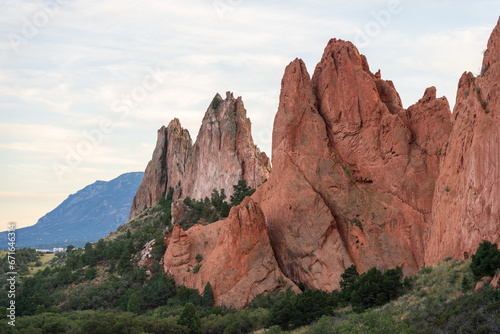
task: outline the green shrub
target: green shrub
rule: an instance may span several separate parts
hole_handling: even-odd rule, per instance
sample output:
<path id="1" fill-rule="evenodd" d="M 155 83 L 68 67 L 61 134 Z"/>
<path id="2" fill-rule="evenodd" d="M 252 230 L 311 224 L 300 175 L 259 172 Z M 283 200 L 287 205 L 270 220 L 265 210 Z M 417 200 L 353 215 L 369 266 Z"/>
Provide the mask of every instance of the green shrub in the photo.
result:
<path id="1" fill-rule="evenodd" d="M 192 201 L 190 197 L 188 196 L 184 198 L 183 202 L 185 205 L 189 207 L 192 206 Z"/>
<path id="2" fill-rule="evenodd" d="M 212 101 L 211 106 L 213 110 L 217 110 L 219 107 L 222 101 L 221 99 L 216 96 L 215 96 Z"/>
<path id="3" fill-rule="evenodd" d="M 161 259 L 165 253 L 167 248 L 167 245 L 165 244 L 163 232 L 155 238 L 155 243 L 153 248 L 151 252 L 153 259 L 160 261 Z"/>
<path id="4" fill-rule="evenodd" d="M 422 268 L 419 272 L 419 274 L 424 274 L 422 275 L 428 274 L 432 272 L 432 267 L 426 267 Z"/>
<path id="5" fill-rule="evenodd" d="M 97 268 L 93 267 L 89 267 L 91 268 L 88 268 L 85 274 L 85 279 L 90 281 L 96 278 L 97 276 Z"/>
<path id="6" fill-rule="evenodd" d="M 463 293 L 465 293 L 471 290 L 471 283 L 467 276 L 464 276 L 461 283 L 461 289 Z"/>
<path id="7" fill-rule="evenodd" d="M 351 176 L 353 172 L 353 170 L 352 169 L 347 166 L 349 165 L 343 165 L 342 163 L 341 167 L 342 165 L 343 170 L 347 176 Z"/>
<path id="8" fill-rule="evenodd" d="M 472 255 L 472 262 L 470 267 L 477 280 L 484 276 L 494 276 L 497 269 L 500 268 L 500 252 L 498 248 L 496 243 L 491 243 L 485 240 L 480 244 L 478 250 L 477 248 L 476 254 Z"/>
<path id="9" fill-rule="evenodd" d="M 202 298 L 199 293 L 198 290 L 185 287 L 185 286 L 181 285 L 178 290 L 178 292 L 176 298 L 179 303 L 183 305 L 189 302 L 193 303 L 195 305 L 201 305 Z"/>
<path id="10" fill-rule="evenodd" d="M 350 221 L 354 224 L 360 229 L 363 230 L 363 227 L 361 221 L 356 218 L 354 218 Z"/>
<path id="11" fill-rule="evenodd" d="M 425 303 L 417 304 L 412 308 L 404 321 L 407 324 L 419 329 L 419 333 L 497 333 L 500 325 L 500 320 L 498 317 L 498 311 L 500 307 L 500 292 L 492 290 L 491 286 L 487 286 L 477 292 L 466 294 L 447 302 L 443 302 L 436 298 L 427 298 Z"/>
<path id="12" fill-rule="evenodd" d="M 141 314 L 142 312 L 143 305 L 142 304 L 142 299 L 138 293 L 133 293 L 130 297 L 128 301 L 127 307 L 127 311 L 132 313 Z"/>
<path id="13" fill-rule="evenodd" d="M 282 330 L 287 330 L 310 324 L 325 315 L 332 315 L 334 309 L 338 304 L 340 300 L 339 292 L 335 291 L 332 293 L 320 290 L 306 290 L 302 293 L 297 295 L 289 288 L 285 292 L 281 292 L 276 296 L 270 298 L 273 300 L 269 315 L 268 326 L 279 326 Z M 264 297 L 260 296 L 251 303 L 254 305 L 262 302 Z"/>
<path id="14" fill-rule="evenodd" d="M 359 313 L 371 307 L 383 305 L 400 294 L 403 286 L 402 281 L 403 276 L 401 267 L 396 267 L 395 269 L 391 269 L 382 274 L 381 271 L 376 268 L 372 268 L 365 273 L 359 276 L 353 285 L 350 301 L 355 311 Z"/>
<path id="15" fill-rule="evenodd" d="M 234 194 L 230 197 L 230 201 L 232 206 L 236 206 L 240 204 L 245 198 L 245 197 L 250 196 L 255 192 L 255 190 L 248 186 L 245 180 L 240 180 L 237 185 L 233 185 Z"/>
<path id="16" fill-rule="evenodd" d="M 344 301 L 350 301 L 351 296 L 352 292 L 354 289 L 354 284 L 359 277 L 359 274 L 355 264 L 354 266 L 354 264 L 349 267 L 345 269 L 344 273 L 340 275 L 342 279 L 339 284 L 341 289 L 342 297 Z"/>
<path id="17" fill-rule="evenodd" d="M 195 258 L 196 259 L 199 264 L 203 259 L 202 255 L 198 253 Z"/>
<path id="18" fill-rule="evenodd" d="M 489 65 L 483 67 L 481 71 L 481 76 L 482 76 L 487 72 L 490 67 L 490 64 L 487 64 Z"/>

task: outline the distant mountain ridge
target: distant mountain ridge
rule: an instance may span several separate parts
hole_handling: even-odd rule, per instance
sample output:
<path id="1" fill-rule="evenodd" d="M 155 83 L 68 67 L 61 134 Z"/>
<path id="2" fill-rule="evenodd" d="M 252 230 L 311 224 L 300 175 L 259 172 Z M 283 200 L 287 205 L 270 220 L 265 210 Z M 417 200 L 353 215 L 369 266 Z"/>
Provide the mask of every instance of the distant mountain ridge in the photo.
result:
<path id="1" fill-rule="evenodd" d="M 41 249 L 51 249 L 55 247 L 65 247 L 70 244 L 76 247 L 82 247 L 88 242 L 94 242 L 105 236 L 127 221 L 133 199 L 144 176 L 144 172 L 133 172 L 124 174 L 110 181 L 98 181 L 86 187 L 71 195 L 56 208 L 38 220 L 35 225 L 17 230 L 17 248 L 27 247 Z M 1 244 L 6 245 L 7 233 L 3 231 L 0 235 Z"/>

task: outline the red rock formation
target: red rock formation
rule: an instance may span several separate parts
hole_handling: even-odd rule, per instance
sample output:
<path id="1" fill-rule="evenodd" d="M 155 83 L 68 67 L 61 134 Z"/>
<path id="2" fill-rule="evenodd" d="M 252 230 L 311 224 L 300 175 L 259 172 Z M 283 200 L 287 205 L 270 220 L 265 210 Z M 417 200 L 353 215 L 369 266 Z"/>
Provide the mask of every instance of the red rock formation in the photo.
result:
<path id="1" fill-rule="evenodd" d="M 177 188 L 178 193 L 180 191 L 178 185 L 184 172 L 184 162 L 187 160 L 189 152 L 192 146 L 192 141 L 188 131 L 182 128 L 178 119 L 174 119 L 170 123 L 167 128 L 163 127 L 158 130 L 158 136 L 156 145 L 151 159 L 146 168 L 144 177 L 133 200 L 129 219 L 131 219 L 143 210 L 156 204 L 171 186 Z"/>
<path id="2" fill-rule="evenodd" d="M 292 281 L 305 283 L 308 287 L 330 290 L 338 288 L 341 273 L 354 262 L 361 272 L 373 267 L 386 268 L 402 266 L 405 274 L 412 274 L 425 263 L 432 264 L 447 256 L 458 257 L 472 253 L 483 238 L 499 243 L 500 167 L 500 81 L 500 28 L 496 27 L 490 40 L 483 64 L 482 76 L 475 78 L 467 72 L 460 81 L 455 112 L 451 115 L 446 98 L 436 98 L 436 88 L 428 88 L 419 102 L 405 110 L 392 82 L 381 79 L 380 72 L 372 74 L 366 60 L 351 43 L 334 39 L 329 42 L 311 80 L 303 62 L 297 58 L 286 68 L 273 133 L 273 173 L 251 198 L 232 210 L 229 218 L 207 226 L 196 225 L 184 233 L 178 226 L 174 229 L 165 257 L 165 270 L 175 278 L 176 282 L 202 291 L 207 281 L 213 285 L 217 302 L 236 307 L 243 307 L 258 293 L 280 288 L 278 281 L 284 275 L 289 285 L 296 288 Z M 232 123 L 229 110 L 242 110 L 241 100 L 228 97 L 216 111 L 209 108 L 193 150 L 195 158 L 187 158 L 178 194 L 202 194 L 213 189 L 193 177 L 198 173 L 206 183 L 213 174 L 221 185 L 236 169 L 243 175 L 260 175 L 261 167 L 245 172 L 248 165 L 235 162 L 257 159 L 257 166 L 265 165 L 251 149 L 252 143 L 248 134 L 245 117 L 237 117 Z M 222 146 L 231 147 L 232 143 L 241 150 L 229 157 L 213 149 Z M 201 270 L 195 275 L 196 253 L 203 255 Z M 232 165 L 220 175 L 217 169 Z M 235 123 L 239 132 L 231 137 Z M 163 179 L 151 172 L 151 179 Z"/>
<path id="3" fill-rule="evenodd" d="M 453 128 L 447 145 L 443 150 L 443 157 L 434 196 L 432 222 L 426 254 L 426 262 L 430 264 L 436 263 L 448 256 L 455 258 L 462 258 L 474 253 L 482 240 L 498 243 L 500 239 L 500 82 L 500 21 L 490 37 L 483 61 L 482 73 L 477 78 L 471 73 L 464 73 L 459 83 L 456 103 L 453 114 Z"/>
<path id="4" fill-rule="evenodd" d="M 302 60 L 296 60 L 287 67 L 282 83 L 279 110 L 276 116 L 273 133 L 273 171 L 268 182 L 263 185 L 253 197 L 261 204 L 268 226 L 268 231 L 277 260 L 284 273 L 295 281 L 307 283 L 309 287 L 332 289 L 336 288 L 340 277 L 339 270 L 353 263 L 340 236 L 338 223 L 333 215 L 323 194 L 318 189 L 323 184 L 328 187 L 327 183 L 333 183 L 330 179 L 337 176 L 346 188 L 349 181 L 344 175 L 340 166 L 332 163 L 325 124 L 315 107 L 315 101 L 308 73 Z"/>
<path id="5" fill-rule="evenodd" d="M 321 61 L 316 68 L 313 79 L 314 90 L 317 97 L 319 112 L 325 120 L 331 145 L 339 160 L 353 167 L 354 174 L 359 178 L 373 181 L 375 191 L 391 194 L 416 211 L 430 215 L 434 182 L 437 177 L 438 165 L 437 153 L 439 148 L 445 145 L 450 129 L 450 108 L 445 98 L 436 100 L 435 89 L 429 89 L 421 100 L 405 112 L 392 82 L 380 79 L 380 74 L 373 75 L 370 71 L 366 60 L 351 43 L 340 41 L 333 39 L 328 45 Z M 435 133 L 428 128 L 441 130 Z M 424 142 L 428 147 L 423 147 Z"/>
<path id="6" fill-rule="evenodd" d="M 152 159 L 148 164 L 144 178 L 133 201 L 130 216 L 132 218 L 143 210 L 157 203 L 165 192 L 171 187 L 175 189 L 174 199 L 188 197 L 195 199 L 202 199 L 210 196 L 213 189 L 225 189 L 228 197 L 233 193 L 233 185 L 237 184 L 240 179 L 244 179 L 250 187 L 256 188 L 268 178 L 270 170 L 270 162 L 268 157 L 255 146 L 251 134 L 251 122 L 247 117 L 241 97 L 236 99 L 228 92 L 224 101 L 218 93 L 214 98 L 206 113 L 196 141 L 193 147 L 189 132 L 182 128 L 178 119 L 174 119 L 167 128 L 163 127 L 159 130 L 157 143 Z"/>
<path id="7" fill-rule="evenodd" d="M 498 290 L 500 286 L 500 274 L 498 274 L 494 276 L 490 284 L 494 290 Z"/>
<path id="8" fill-rule="evenodd" d="M 214 293 L 214 297 L 217 304 L 238 308 L 243 308 L 258 294 L 272 291 L 285 287 L 291 287 L 295 290 L 299 291 L 293 282 L 284 277 L 274 257 L 267 233 L 265 219 L 259 206 L 248 197 L 241 205 L 232 209 L 228 218 L 206 226 L 196 225 L 185 232 L 177 225 L 175 226 L 164 259 L 164 266 L 165 272 L 173 277 L 178 285 L 183 285 L 197 289 L 201 294 L 207 282 L 211 283 Z M 201 254 L 203 258 L 199 264 L 196 258 L 196 254 Z M 196 274 L 193 269 L 200 264 L 201 268 Z"/>
<path id="9" fill-rule="evenodd" d="M 280 267 L 287 276 L 296 282 L 304 282 L 310 287 L 331 290 L 337 288 L 342 272 L 354 262 L 362 272 L 374 266 L 390 268 L 400 264 L 406 274 L 414 273 L 424 262 L 424 231 L 431 214 L 434 183 L 438 174 L 439 150 L 446 142 L 450 127 L 450 112 L 446 98 L 436 99 L 434 88 L 427 90 L 425 96 L 415 105 L 405 111 L 392 83 L 371 73 L 366 60 L 351 43 L 333 39 L 329 43 L 311 81 L 302 60 L 296 60 L 287 67 L 282 83 L 279 109 L 275 119 L 273 138 L 273 171 L 269 181 L 253 196 L 261 205 L 267 220 L 269 236 Z M 439 128 L 439 133 L 435 135 L 429 127 Z"/>
<path id="10" fill-rule="evenodd" d="M 171 223 L 174 225 L 180 222 L 181 220 L 189 209 L 183 202 L 182 200 L 177 200 L 172 203 L 171 208 L 171 214 L 172 218 Z"/>
<path id="11" fill-rule="evenodd" d="M 195 144 L 186 163 L 186 169 L 182 182 L 182 197 L 189 196 L 195 199 L 201 199 L 210 195 L 214 188 L 226 190 L 227 197 L 233 194 L 233 186 L 241 179 L 245 179 L 250 187 L 257 188 L 269 176 L 270 163 L 267 156 L 263 156 L 258 148 L 254 144 L 251 134 L 251 123 L 246 114 L 241 97 L 234 99 L 232 94 L 228 93 L 225 101 L 217 94 L 212 105 L 206 113 Z M 215 109 L 211 108 L 215 102 L 221 104 Z"/>

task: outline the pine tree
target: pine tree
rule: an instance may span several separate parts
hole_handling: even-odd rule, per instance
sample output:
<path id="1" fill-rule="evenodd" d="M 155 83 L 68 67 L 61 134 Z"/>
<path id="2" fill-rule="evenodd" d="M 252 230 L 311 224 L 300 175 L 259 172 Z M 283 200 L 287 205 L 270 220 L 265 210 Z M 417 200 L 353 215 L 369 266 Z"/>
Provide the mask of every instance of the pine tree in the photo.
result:
<path id="1" fill-rule="evenodd" d="M 471 284 L 467 276 L 464 276 L 461 283 L 461 288 L 463 293 L 466 293 L 471 290 Z"/>
<path id="2" fill-rule="evenodd" d="M 499 251 L 496 243 L 491 243 L 488 241 L 484 241 L 480 244 L 476 253 L 472 257 L 471 269 L 476 278 L 478 279 L 484 276 L 494 276 L 497 269 L 500 268 L 500 251 Z"/>
<path id="3" fill-rule="evenodd" d="M 139 314 L 142 312 L 142 304 L 140 298 L 137 293 L 133 293 L 129 298 L 129 300 L 127 306 L 127 311 L 130 312 L 134 313 Z"/>
<path id="4" fill-rule="evenodd" d="M 349 301 L 352 293 L 354 284 L 359 277 L 359 274 L 356 265 L 353 264 L 345 270 L 343 274 L 341 274 L 342 279 L 339 284 L 340 284 L 342 294 L 343 298 L 345 301 Z"/>
<path id="5" fill-rule="evenodd" d="M 210 282 L 207 282 L 206 286 L 205 286 L 203 295 L 202 300 L 202 305 L 205 307 L 213 307 L 214 303 L 214 299 L 213 292 Z"/>
<path id="6" fill-rule="evenodd" d="M 177 322 L 179 325 L 188 327 L 191 334 L 201 334 L 202 332 L 201 321 L 196 311 L 196 309 L 193 303 L 190 302 L 185 305 Z"/>

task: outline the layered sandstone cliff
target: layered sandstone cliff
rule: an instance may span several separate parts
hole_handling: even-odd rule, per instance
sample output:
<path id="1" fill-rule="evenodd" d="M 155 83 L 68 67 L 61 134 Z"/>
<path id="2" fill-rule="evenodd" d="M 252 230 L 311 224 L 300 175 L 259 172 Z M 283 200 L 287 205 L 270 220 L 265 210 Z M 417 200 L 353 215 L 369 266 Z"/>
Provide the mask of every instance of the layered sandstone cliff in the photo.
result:
<path id="1" fill-rule="evenodd" d="M 244 179 L 250 187 L 256 188 L 268 178 L 270 170 L 270 162 L 268 157 L 255 146 L 251 134 L 251 122 L 246 116 L 246 112 L 241 97 L 235 99 L 232 94 L 228 92 L 225 100 L 217 93 L 206 112 L 194 146 L 188 131 L 182 128 L 178 119 L 174 119 L 166 128 L 162 127 L 158 132 L 158 139 L 152 158 L 146 169 L 144 178 L 134 199 L 130 214 L 130 219 L 147 208 L 157 203 L 170 188 L 174 189 L 174 199 L 188 197 L 199 199 L 210 196 L 213 189 L 225 189 L 227 196 L 232 195 L 233 187 L 239 180 Z"/>
<path id="2" fill-rule="evenodd" d="M 416 105 L 405 111 L 391 81 L 382 80 L 379 73 L 371 74 L 366 60 L 350 42 L 332 39 L 327 47 L 311 81 L 303 62 L 297 59 L 287 67 L 283 80 L 279 107 L 275 120 L 273 139 L 273 172 L 269 180 L 254 197 L 261 205 L 268 224 L 268 232 L 280 267 L 287 276 L 296 282 L 300 281 L 311 287 L 331 290 L 339 287 L 340 276 L 353 262 L 362 272 L 374 266 L 391 267 L 402 266 L 405 273 L 414 273 L 424 262 L 424 233 L 431 216 L 433 192 L 439 166 L 439 148 L 445 145 L 450 129 L 450 111 L 446 98 L 436 99 L 434 88 L 430 88 Z M 439 129 L 436 133 L 428 128 Z"/>
<path id="3" fill-rule="evenodd" d="M 464 73 L 459 83 L 456 103 L 453 114 L 453 128 L 448 143 L 444 148 L 444 157 L 441 163 L 440 173 L 434 195 L 432 226 L 429 233 L 429 242 L 426 252 L 426 263 L 433 264 L 449 256 L 455 258 L 465 258 L 474 253 L 482 240 L 500 243 L 500 19 L 489 40 L 487 49 L 484 54 L 481 74 L 476 77 L 470 72 Z"/>

